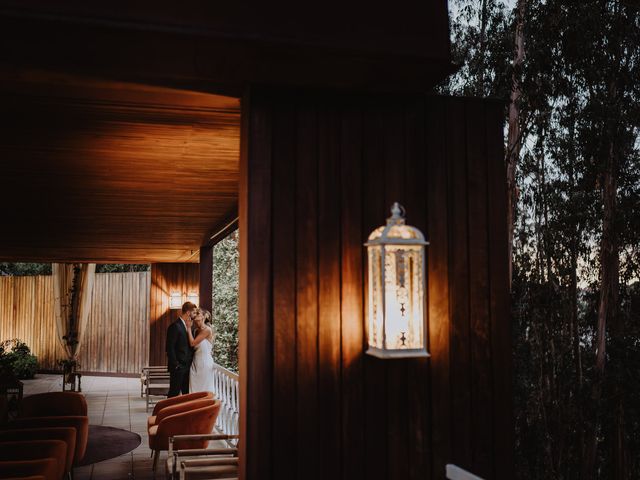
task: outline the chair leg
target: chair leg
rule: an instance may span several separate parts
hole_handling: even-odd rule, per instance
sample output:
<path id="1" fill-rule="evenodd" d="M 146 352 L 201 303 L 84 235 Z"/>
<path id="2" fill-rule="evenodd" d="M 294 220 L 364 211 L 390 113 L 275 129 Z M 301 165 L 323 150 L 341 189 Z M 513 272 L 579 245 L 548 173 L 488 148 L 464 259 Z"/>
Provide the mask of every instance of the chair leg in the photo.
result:
<path id="1" fill-rule="evenodd" d="M 155 474 L 160 451 L 159 450 L 155 450 L 154 453 L 154 457 L 152 470 L 154 473 Z"/>

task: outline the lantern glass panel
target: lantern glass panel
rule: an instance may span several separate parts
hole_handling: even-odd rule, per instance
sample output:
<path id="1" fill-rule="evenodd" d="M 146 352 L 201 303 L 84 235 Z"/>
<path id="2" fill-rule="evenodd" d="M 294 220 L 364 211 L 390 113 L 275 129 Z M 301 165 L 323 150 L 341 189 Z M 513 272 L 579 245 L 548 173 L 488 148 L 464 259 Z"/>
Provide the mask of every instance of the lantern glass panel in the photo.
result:
<path id="1" fill-rule="evenodd" d="M 383 335 L 384 327 L 384 307 L 382 277 L 382 262 L 383 248 L 380 246 L 370 246 L 368 250 L 369 274 L 368 283 L 369 281 L 368 316 L 368 342 L 370 346 L 382 349 L 384 337 Z"/>
<path id="2" fill-rule="evenodd" d="M 424 343 L 423 270 L 424 261 L 423 254 L 424 248 L 420 245 L 385 245 L 384 300 L 385 322 L 385 350 L 421 349 L 425 347 Z"/>

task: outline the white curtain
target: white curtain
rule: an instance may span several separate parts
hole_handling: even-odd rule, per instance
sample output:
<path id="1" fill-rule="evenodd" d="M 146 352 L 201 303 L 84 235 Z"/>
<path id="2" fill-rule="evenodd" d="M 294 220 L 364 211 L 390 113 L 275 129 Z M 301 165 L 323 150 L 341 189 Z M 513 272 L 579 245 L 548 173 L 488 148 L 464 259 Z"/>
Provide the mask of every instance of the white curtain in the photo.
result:
<path id="1" fill-rule="evenodd" d="M 93 291 L 95 280 L 95 264 L 52 264 L 56 321 L 58 339 L 67 355 L 68 359 L 77 359 L 84 336 L 88 319 L 91 309 Z M 75 277 L 76 291 L 72 291 Z M 68 341 L 71 335 L 73 342 Z"/>

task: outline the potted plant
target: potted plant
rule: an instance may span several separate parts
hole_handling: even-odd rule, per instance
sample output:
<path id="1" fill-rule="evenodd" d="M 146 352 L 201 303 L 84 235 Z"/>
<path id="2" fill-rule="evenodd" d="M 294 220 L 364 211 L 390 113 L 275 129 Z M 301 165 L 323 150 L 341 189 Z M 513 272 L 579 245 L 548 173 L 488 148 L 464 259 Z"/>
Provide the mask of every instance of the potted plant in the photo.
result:
<path id="1" fill-rule="evenodd" d="M 63 374 L 63 383 L 73 385 L 70 390 L 75 390 L 76 373 L 80 365 L 77 359 L 63 359 L 58 361 L 58 365 L 62 366 Z M 64 384 L 62 389 L 65 390 Z"/>
<path id="2" fill-rule="evenodd" d="M 30 349 L 27 344 L 16 338 L 17 339 L 7 340 L 0 344 L 0 374 L 2 374 L 2 370 L 6 370 L 5 375 L 9 374 L 19 379 L 33 379 L 38 368 L 37 357 L 31 353 Z"/>

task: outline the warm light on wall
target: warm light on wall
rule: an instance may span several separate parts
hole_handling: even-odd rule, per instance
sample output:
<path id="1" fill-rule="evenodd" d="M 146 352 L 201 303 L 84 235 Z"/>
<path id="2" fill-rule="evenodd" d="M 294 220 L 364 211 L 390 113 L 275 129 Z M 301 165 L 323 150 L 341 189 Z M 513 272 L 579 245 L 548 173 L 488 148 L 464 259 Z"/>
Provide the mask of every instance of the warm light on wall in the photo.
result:
<path id="1" fill-rule="evenodd" d="M 193 292 L 189 292 L 189 293 L 187 296 L 187 301 L 188 301 L 197 305 L 199 304 L 199 297 L 198 293 Z"/>
<path id="2" fill-rule="evenodd" d="M 381 358 L 401 358 L 430 356 L 426 348 L 425 310 L 425 250 L 428 243 L 421 232 L 416 228 L 405 224 L 404 209 L 396 201 L 391 208 L 392 215 L 387 220 L 387 224 L 373 231 L 365 244 L 368 252 L 368 354 Z"/>
<path id="3" fill-rule="evenodd" d="M 181 309 L 182 307 L 182 296 L 180 292 L 178 291 L 172 291 L 170 294 L 170 309 Z"/>
<path id="4" fill-rule="evenodd" d="M 187 294 L 184 294 L 178 291 L 171 291 L 170 296 L 170 309 L 181 309 L 183 304 L 188 301 L 197 305 L 199 301 L 199 297 L 198 293 L 192 291 Z"/>

